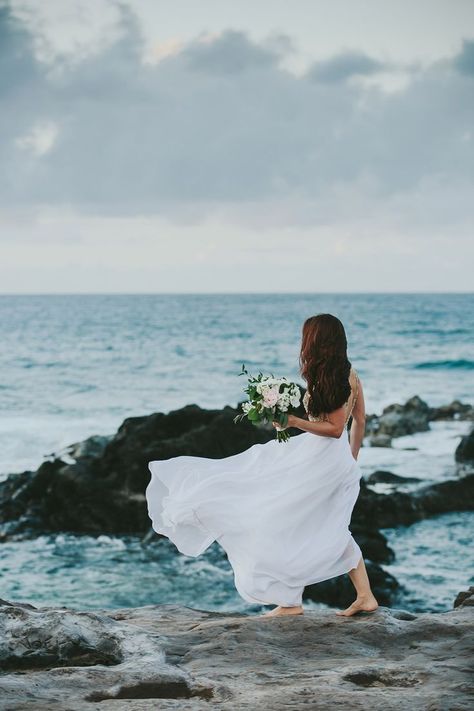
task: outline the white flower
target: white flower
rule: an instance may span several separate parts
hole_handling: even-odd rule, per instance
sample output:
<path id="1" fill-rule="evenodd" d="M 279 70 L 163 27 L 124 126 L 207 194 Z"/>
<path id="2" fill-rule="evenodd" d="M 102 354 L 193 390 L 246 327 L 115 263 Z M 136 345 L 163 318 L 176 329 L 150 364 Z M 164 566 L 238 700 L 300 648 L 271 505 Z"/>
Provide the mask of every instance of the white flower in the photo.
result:
<path id="1" fill-rule="evenodd" d="M 279 395 L 278 388 L 274 386 L 270 387 L 266 386 L 265 389 L 262 389 L 263 401 L 265 407 L 272 407 L 276 404 L 279 399 Z"/>
<path id="2" fill-rule="evenodd" d="M 242 403 L 242 409 L 245 414 L 247 414 L 252 407 L 252 403 L 250 402 L 246 402 Z"/>
<path id="3" fill-rule="evenodd" d="M 278 400 L 277 405 L 280 411 L 285 412 L 289 409 L 290 401 L 290 400 L 289 396 L 285 393 L 281 393 L 279 396 Z"/>
<path id="4" fill-rule="evenodd" d="M 300 404 L 301 396 L 300 398 L 300 393 L 299 393 L 295 396 L 290 397 L 290 402 L 292 407 L 297 408 Z"/>

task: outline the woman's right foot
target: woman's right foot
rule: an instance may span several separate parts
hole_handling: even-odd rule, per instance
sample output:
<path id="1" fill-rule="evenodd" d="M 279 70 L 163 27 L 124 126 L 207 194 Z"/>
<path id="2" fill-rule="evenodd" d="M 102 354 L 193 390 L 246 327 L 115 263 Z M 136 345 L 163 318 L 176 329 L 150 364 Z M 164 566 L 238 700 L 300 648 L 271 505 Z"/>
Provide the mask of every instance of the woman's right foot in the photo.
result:
<path id="1" fill-rule="evenodd" d="M 337 611 L 336 614 L 340 616 L 351 616 L 359 612 L 374 612 L 379 606 L 377 601 L 374 595 L 370 593 L 370 595 L 357 597 L 355 601 L 347 608 L 341 611 Z"/>
<path id="2" fill-rule="evenodd" d="M 266 617 L 271 617 L 293 615 L 300 615 L 304 614 L 303 606 L 287 607 L 278 606 L 272 610 L 259 616 Z"/>

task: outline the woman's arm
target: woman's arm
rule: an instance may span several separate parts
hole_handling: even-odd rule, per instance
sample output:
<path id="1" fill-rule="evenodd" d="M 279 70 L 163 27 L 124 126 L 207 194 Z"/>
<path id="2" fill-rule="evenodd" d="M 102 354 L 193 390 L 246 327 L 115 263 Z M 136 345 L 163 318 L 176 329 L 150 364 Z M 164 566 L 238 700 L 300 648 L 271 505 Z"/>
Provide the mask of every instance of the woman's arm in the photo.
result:
<path id="1" fill-rule="evenodd" d="M 287 427 L 295 427 L 307 432 L 324 436 L 339 438 L 344 430 L 345 414 L 345 408 L 341 407 L 327 415 L 328 419 L 325 421 L 311 421 L 289 414 Z M 274 425 L 279 424 L 274 422 Z"/>
<path id="2" fill-rule="evenodd" d="M 351 451 L 354 458 L 356 461 L 361 447 L 365 432 L 365 425 L 366 417 L 365 404 L 362 384 L 359 377 L 358 388 L 358 394 L 352 413 L 352 422 L 349 435 Z"/>

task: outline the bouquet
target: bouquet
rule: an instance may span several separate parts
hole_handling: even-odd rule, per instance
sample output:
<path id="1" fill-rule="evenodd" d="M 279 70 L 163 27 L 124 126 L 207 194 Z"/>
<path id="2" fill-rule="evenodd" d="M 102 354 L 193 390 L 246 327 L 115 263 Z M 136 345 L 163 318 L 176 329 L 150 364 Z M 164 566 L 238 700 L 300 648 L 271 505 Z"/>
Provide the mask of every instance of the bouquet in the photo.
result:
<path id="1" fill-rule="evenodd" d="M 290 408 L 296 409 L 300 405 L 301 395 L 299 387 L 296 383 L 290 382 L 285 378 L 276 378 L 272 375 L 268 376 L 264 375 L 260 372 L 257 376 L 250 376 L 243 363 L 240 375 L 248 375 L 248 385 L 243 391 L 248 394 L 249 400 L 242 403 L 243 413 L 236 416 L 233 421 L 236 423 L 246 418 L 255 425 L 262 422 L 269 423 L 275 421 L 283 428 L 287 427 Z M 277 430 L 277 442 L 287 442 L 290 438 L 289 433 L 283 430 Z"/>

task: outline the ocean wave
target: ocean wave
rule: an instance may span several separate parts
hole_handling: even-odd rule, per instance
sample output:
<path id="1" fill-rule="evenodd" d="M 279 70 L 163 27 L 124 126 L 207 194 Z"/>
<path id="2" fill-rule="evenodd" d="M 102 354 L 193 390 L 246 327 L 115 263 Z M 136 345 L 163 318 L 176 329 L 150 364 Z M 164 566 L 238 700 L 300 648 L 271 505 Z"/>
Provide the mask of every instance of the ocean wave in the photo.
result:
<path id="1" fill-rule="evenodd" d="M 467 334 L 471 333 L 469 329 L 462 327 L 449 329 L 437 328 L 431 328 L 424 325 L 417 328 L 398 329 L 392 332 L 396 335 L 409 336 L 424 335 L 422 336 L 431 335 L 441 337 Z"/>
<path id="2" fill-rule="evenodd" d="M 414 368 L 419 369 L 457 369 L 470 370 L 474 369 L 474 361 L 466 359 L 447 359 L 449 360 L 429 361 L 421 362 L 414 365 Z"/>

